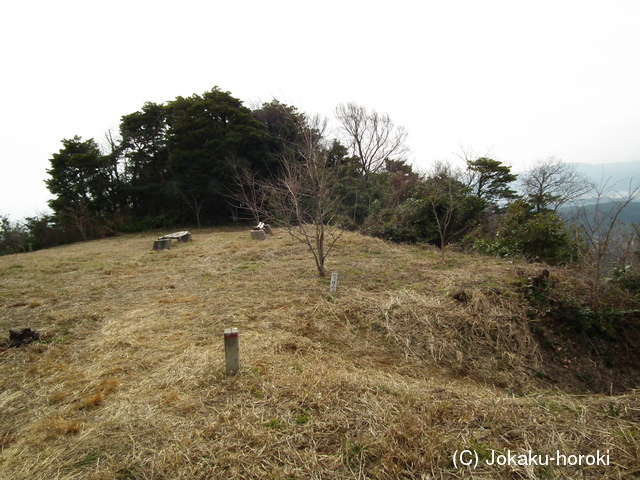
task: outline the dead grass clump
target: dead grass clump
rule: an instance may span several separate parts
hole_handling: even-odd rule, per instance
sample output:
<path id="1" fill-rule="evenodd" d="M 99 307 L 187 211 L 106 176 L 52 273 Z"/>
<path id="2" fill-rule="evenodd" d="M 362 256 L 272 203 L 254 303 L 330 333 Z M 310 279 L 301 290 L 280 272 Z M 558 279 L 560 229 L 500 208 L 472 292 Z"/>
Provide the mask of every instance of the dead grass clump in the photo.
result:
<path id="1" fill-rule="evenodd" d="M 480 288 L 476 288 L 471 291 L 469 300 L 463 304 L 447 297 L 418 292 L 408 289 L 397 291 L 383 295 L 357 290 L 350 291 L 332 305 L 331 313 L 344 322 L 347 327 L 371 338 L 382 336 L 392 341 L 403 353 L 406 359 L 423 362 L 434 367 L 447 367 L 452 372 L 472 377 L 505 387 L 520 388 L 526 383 L 526 379 L 532 377 L 531 372 L 539 368 L 539 354 L 537 344 L 528 327 L 527 320 L 522 308 L 502 296 Z"/>
<path id="2" fill-rule="evenodd" d="M 198 296 L 184 294 L 176 297 L 165 298 L 165 297 L 158 299 L 158 302 L 167 304 L 176 303 L 187 303 L 196 302 L 200 300 Z"/>
<path id="3" fill-rule="evenodd" d="M 35 434 L 36 436 L 45 440 L 50 440 L 55 439 L 61 436 L 80 433 L 83 423 L 81 420 L 64 418 L 58 415 L 53 415 L 55 416 L 43 420 L 36 424 L 36 430 Z"/>
<path id="4" fill-rule="evenodd" d="M 81 408 L 89 408 L 101 405 L 104 401 L 104 397 L 109 394 L 114 390 L 115 390 L 118 384 L 118 380 L 114 378 L 106 378 L 99 383 L 94 389 L 93 393 L 82 398 L 81 403 Z"/>

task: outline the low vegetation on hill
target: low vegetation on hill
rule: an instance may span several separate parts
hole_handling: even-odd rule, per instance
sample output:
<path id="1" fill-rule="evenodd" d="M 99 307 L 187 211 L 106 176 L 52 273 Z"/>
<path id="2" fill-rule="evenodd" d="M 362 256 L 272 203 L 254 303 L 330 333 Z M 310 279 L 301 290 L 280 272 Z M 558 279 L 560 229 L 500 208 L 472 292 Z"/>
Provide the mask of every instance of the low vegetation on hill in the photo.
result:
<path id="1" fill-rule="evenodd" d="M 0 333 L 8 340 L 9 329 L 33 328 L 41 339 L 20 347 L 0 347 L 0 479 L 421 479 L 472 478 L 513 479 L 633 478 L 640 474 L 640 365 L 637 358 L 638 316 L 635 300 L 611 282 L 602 297 L 616 296 L 618 308 L 594 316 L 581 305 L 579 296 L 588 294 L 574 270 L 449 251 L 445 257 L 434 247 L 394 244 L 346 231 L 325 264 L 329 272 L 339 273 L 338 292 L 329 292 L 329 277 L 319 278 L 305 246 L 278 230 L 265 241 L 253 241 L 245 229 L 196 230 L 190 243 L 174 243 L 171 250 L 151 252 L 153 233 L 132 234 L 0 258 Z M 607 465 L 490 465 L 493 454 L 592 455 L 607 454 Z M 241 368 L 237 375 L 225 375 L 223 331 L 231 326 L 240 329 Z M 476 468 L 462 466 L 457 453 L 468 449 L 479 461 Z"/>

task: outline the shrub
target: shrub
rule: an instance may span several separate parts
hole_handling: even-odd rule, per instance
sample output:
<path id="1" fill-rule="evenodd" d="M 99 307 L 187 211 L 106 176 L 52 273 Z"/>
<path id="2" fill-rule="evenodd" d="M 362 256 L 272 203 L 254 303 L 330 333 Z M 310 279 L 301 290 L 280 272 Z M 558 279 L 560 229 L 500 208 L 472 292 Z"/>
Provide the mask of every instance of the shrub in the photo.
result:
<path id="1" fill-rule="evenodd" d="M 472 248 L 483 253 L 504 256 L 521 256 L 554 264 L 569 261 L 575 254 L 576 248 L 572 241 L 567 227 L 560 217 L 551 211 L 545 211 L 538 213 L 534 213 L 530 205 L 522 201 L 518 201 L 509 205 L 499 220 L 495 239 L 473 238 L 466 239 Z"/>
<path id="2" fill-rule="evenodd" d="M 15 253 L 26 250 L 28 242 L 28 233 L 25 227 L 19 223 L 10 221 L 9 216 L 0 216 L 0 255 Z"/>
<path id="3" fill-rule="evenodd" d="M 437 234 L 426 201 L 422 199 L 409 198 L 399 206 L 395 208 L 388 208 L 380 210 L 370 216 L 365 225 L 368 234 L 391 241 L 406 243 L 414 243 L 420 241 L 432 241 L 437 240 Z"/>
<path id="4" fill-rule="evenodd" d="M 630 293 L 637 298 L 640 298 L 640 268 L 629 266 L 624 267 L 618 267 L 613 269 L 613 278 L 619 286 Z"/>

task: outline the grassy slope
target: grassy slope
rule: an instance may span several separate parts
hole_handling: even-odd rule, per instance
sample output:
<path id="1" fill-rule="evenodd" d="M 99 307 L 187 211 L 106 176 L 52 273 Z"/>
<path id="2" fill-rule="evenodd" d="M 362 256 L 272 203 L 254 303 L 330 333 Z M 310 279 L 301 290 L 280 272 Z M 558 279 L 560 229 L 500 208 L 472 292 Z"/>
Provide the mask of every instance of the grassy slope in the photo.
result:
<path id="1" fill-rule="evenodd" d="M 252 242 L 246 231 L 216 230 L 195 233 L 193 243 L 175 245 L 171 251 L 150 252 L 153 235 L 134 235 L 0 258 L 0 333 L 8 335 L 8 328 L 33 327 L 44 333 L 43 341 L 18 349 L 0 350 L 0 479 L 96 479 L 315 478 L 319 479 L 472 478 L 472 472 L 454 469 L 451 458 L 457 449 L 475 449 L 482 457 L 492 450 L 534 450 L 538 453 L 588 454 L 609 448 L 612 466 L 604 467 L 490 467 L 481 463 L 473 478 L 629 478 L 640 473 L 640 401 L 636 390 L 617 395 L 572 395 L 556 389 L 563 377 L 540 378 L 549 366 L 513 284 L 521 276 L 535 274 L 535 267 L 451 253 L 443 264 L 437 252 L 390 244 L 348 233 L 330 260 L 329 268 L 340 273 L 339 294 L 328 294 L 328 280 L 315 278 L 312 260 L 300 245 L 277 233 L 265 242 Z M 231 325 L 240 329 L 242 370 L 236 377 L 225 376 L 222 331 Z"/>

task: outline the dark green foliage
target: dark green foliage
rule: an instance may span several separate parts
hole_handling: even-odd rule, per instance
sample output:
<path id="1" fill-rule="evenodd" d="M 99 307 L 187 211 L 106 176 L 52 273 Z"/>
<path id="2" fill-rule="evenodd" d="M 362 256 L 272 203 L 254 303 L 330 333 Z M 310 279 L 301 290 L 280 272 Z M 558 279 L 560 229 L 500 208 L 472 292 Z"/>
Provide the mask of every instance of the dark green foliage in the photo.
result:
<path id="1" fill-rule="evenodd" d="M 128 233 L 145 231 L 150 230 L 165 229 L 169 229 L 176 225 L 177 223 L 175 218 L 167 214 L 160 214 L 155 216 L 135 217 L 130 218 L 128 222 L 119 227 L 119 231 Z"/>
<path id="2" fill-rule="evenodd" d="M 338 193 L 342 199 L 341 206 L 343 216 L 350 219 L 350 223 L 354 229 L 361 225 L 369 214 L 372 202 L 376 199 L 376 194 L 375 187 L 364 183 L 360 174 L 356 171 L 355 166 L 347 161 L 342 164 L 335 163 L 335 160 L 329 159 L 336 170 L 336 186 Z"/>
<path id="3" fill-rule="evenodd" d="M 444 198 L 442 203 L 436 206 L 436 213 L 434 213 L 434 205 L 425 197 L 420 198 L 409 198 L 396 208 L 381 209 L 377 212 L 373 210 L 367 224 L 367 231 L 372 235 L 392 241 L 409 243 L 424 242 L 442 247 L 442 240 L 435 217 L 451 206 Z M 460 238 L 473 224 L 473 220 L 478 213 L 477 209 L 479 205 L 475 197 L 462 198 L 461 206 L 453 212 L 451 221 L 444 233 L 445 242 L 451 242 Z"/>
<path id="4" fill-rule="evenodd" d="M 45 181 L 49 191 L 57 197 L 48 202 L 54 212 L 58 222 L 75 230 L 84 239 L 100 236 L 106 233 L 105 227 L 110 216 L 116 211 L 118 203 L 117 185 L 114 181 L 116 174 L 112 158 L 102 154 L 98 146 L 92 138 L 86 141 L 77 136 L 72 139 L 62 141 L 64 147 L 50 159 L 51 168 L 46 171 L 51 177 Z"/>
<path id="5" fill-rule="evenodd" d="M 30 217 L 18 222 L 13 222 L 6 216 L 0 216 L 0 255 L 12 254 L 38 250 L 72 242 L 78 240 L 77 232 L 72 229 L 65 229 L 63 225 L 57 223 L 54 217 L 46 215 L 41 215 L 34 217 Z"/>
<path id="6" fill-rule="evenodd" d="M 348 218 L 352 228 L 356 228 L 362 226 L 371 214 L 381 203 L 383 198 L 387 195 L 388 187 L 387 177 L 382 174 L 371 173 L 366 183 L 362 176 L 357 170 L 355 164 L 350 162 L 350 159 L 346 159 L 342 165 L 338 167 L 336 177 L 338 194 L 342 197 L 341 207 L 343 217 Z"/>
<path id="7" fill-rule="evenodd" d="M 576 248 L 572 241 L 567 228 L 563 221 L 553 211 L 544 211 L 540 213 L 535 213 L 531 205 L 521 200 L 510 204 L 498 221 L 498 228 L 495 237 L 491 239 L 481 238 L 474 238 L 469 240 L 472 244 L 473 248 L 483 253 L 504 256 L 521 256 L 551 263 L 557 263 L 569 261 L 576 253 Z"/>
<path id="8" fill-rule="evenodd" d="M 46 171 L 51 176 L 46 182 L 49 191 L 58 197 L 49 202 L 49 206 L 57 213 L 64 211 L 67 207 L 83 203 L 89 204 L 93 210 L 98 211 L 107 207 L 112 194 L 111 171 L 112 166 L 102 154 L 98 146 L 92 138 L 84 142 L 77 136 L 72 139 L 62 141 L 63 147 L 59 152 L 54 154 L 50 162 L 52 167 Z"/>
<path id="9" fill-rule="evenodd" d="M 292 108 L 274 102 L 266 105 L 255 115 L 230 93 L 215 88 L 210 91 L 186 98 L 180 97 L 166 104 L 146 103 L 140 111 L 122 116 L 120 128 L 121 142 L 113 142 L 108 153 L 102 152 L 93 139 L 83 141 L 78 137 L 64 141 L 62 150 L 52 156 L 47 187 L 56 196 L 50 203 L 56 222 L 75 232 L 83 239 L 104 235 L 110 231 L 135 231 L 148 228 L 169 228 L 179 223 L 225 223 L 231 218 L 233 209 L 226 195 L 232 184 L 231 179 L 236 167 L 251 168 L 267 176 L 273 167 L 281 144 L 292 139 L 292 131 L 277 113 L 284 111 L 291 113 Z M 305 117 L 294 112 L 298 121 Z"/>
<path id="10" fill-rule="evenodd" d="M 469 231 L 476 222 L 478 217 L 486 209 L 486 201 L 473 194 L 471 189 L 460 181 L 448 166 L 439 165 L 424 181 L 421 187 L 422 195 L 430 208 L 431 222 L 434 226 L 438 236 L 437 245 L 444 251 L 446 244 L 459 239 L 461 235 Z M 432 239 L 429 243 L 435 243 Z"/>
<path id="11" fill-rule="evenodd" d="M 168 160 L 169 152 L 166 144 L 167 120 L 167 110 L 165 106 L 147 102 L 140 111 L 121 117 L 120 132 L 122 137 L 121 150 L 121 160 L 123 167 L 122 184 L 119 190 L 123 196 L 126 207 L 126 212 L 135 224 L 137 218 L 157 215 L 160 211 L 164 210 L 171 200 L 167 187 L 170 176 Z"/>
<path id="12" fill-rule="evenodd" d="M 551 348 L 559 341 L 565 344 L 565 349 L 573 350 L 577 349 L 586 350 L 595 362 L 604 364 L 607 368 L 611 368 L 624 361 L 629 352 L 620 350 L 620 345 L 630 340 L 632 344 L 637 335 L 638 311 L 621 306 L 617 298 L 596 311 L 589 307 L 589 292 L 581 287 L 564 282 L 559 282 L 555 275 L 544 269 L 542 274 L 524 280 L 520 290 L 529 305 L 531 318 L 535 320 L 531 325 L 534 332 L 541 338 L 543 345 Z M 575 338 L 575 343 L 567 340 Z M 562 352 L 559 347 L 555 352 Z"/>
<path id="13" fill-rule="evenodd" d="M 467 168 L 470 174 L 471 181 L 470 186 L 473 195 L 490 203 L 497 203 L 501 201 L 512 199 L 516 197 L 516 192 L 508 186 L 517 179 L 516 175 L 511 173 L 510 167 L 504 165 L 499 161 L 484 157 L 467 161 Z"/>
<path id="14" fill-rule="evenodd" d="M 385 168 L 388 185 L 388 197 L 386 200 L 390 206 L 396 206 L 401 204 L 409 198 L 419 195 L 419 191 L 422 181 L 419 174 L 413 171 L 412 167 L 403 160 L 393 160 L 385 159 Z"/>
<path id="15" fill-rule="evenodd" d="M 423 178 L 413 172 L 410 166 L 400 162 L 387 162 L 386 193 L 370 212 L 366 225 L 369 232 L 373 235 L 393 241 L 406 242 L 426 242 L 443 247 L 448 243 L 456 241 L 473 227 L 476 220 L 485 208 L 485 201 L 471 194 L 470 190 L 447 169 Z"/>
<path id="16" fill-rule="evenodd" d="M 40 216 L 26 218 L 24 222 L 24 227 L 29 233 L 28 241 L 33 250 L 43 249 L 72 242 L 77 240 L 77 235 L 72 231 L 65 229 L 63 225 L 59 224 L 53 216 L 45 215 L 38 215 Z"/>
<path id="17" fill-rule="evenodd" d="M 367 227 L 368 233 L 374 236 L 395 242 L 399 242 L 414 243 L 425 238 L 435 238 L 435 230 L 428 231 L 430 226 L 433 227 L 433 224 L 427 221 L 428 211 L 428 206 L 424 200 L 409 198 L 399 206 L 395 208 L 386 208 L 373 213 L 372 217 L 369 219 Z"/>
<path id="18" fill-rule="evenodd" d="M 574 331 L 583 334 L 589 339 L 602 338 L 609 340 L 615 341 L 617 335 L 615 326 L 618 320 L 625 316 L 625 312 L 611 307 L 608 307 L 598 312 L 594 311 L 588 307 L 581 301 L 565 294 L 561 291 L 538 294 L 537 300 L 535 295 L 531 295 L 530 300 L 536 301 L 540 304 L 546 303 L 547 313 L 548 318 L 553 319 L 568 327 Z"/>
<path id="19" fill-rule="evenodd" d="M 28 248 L 28 232 L 24 226 L 19 223 L 10 221 L 9 216 L 0 216 L 0 255 L 23 252 Z"/>
<path id="20" fill-rule="evenodd" d="M 271 169 L 277 169 L 277 162 L 275 161 L 278 157 L 283 155 L 301 141 L 300 132 L 306 124 L 307 120 L 305 115 L 301 113 L 294 107 L 283 104 L 276 100 L 273 100 L 252 111 L 253 117 L 266 127 L 266 148 L 269 152 L 269 156 L 264 161 L 256 166 L 260 175 L 265 176 L 272 173 Z"/>
<path id="21" fill-rule="evenodd" d="M 241 101 L 233 97 L 228 93 L 215 88 L 202 95 L 194 95 L 188 98 L 179 97 L 168 105 L 168 122 L 167 143 L 169 151 L 169 168 L 171 172 L 174 193 L 191 211 L 190 217 L 200 223 L 202 216 L 219 220 L 231 217 L 230 209 L 225 197 L 227 186 L 231 184 L 235 165 L 239 164 L 252 168 L 256 167 L 268 158 L 266 127 L 255 118 L 249 109 L 243 106 Z M 180 210 L 186 218 L 186 210 Z"/>

